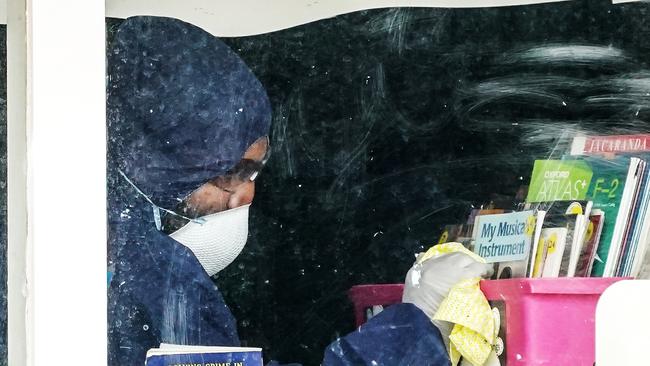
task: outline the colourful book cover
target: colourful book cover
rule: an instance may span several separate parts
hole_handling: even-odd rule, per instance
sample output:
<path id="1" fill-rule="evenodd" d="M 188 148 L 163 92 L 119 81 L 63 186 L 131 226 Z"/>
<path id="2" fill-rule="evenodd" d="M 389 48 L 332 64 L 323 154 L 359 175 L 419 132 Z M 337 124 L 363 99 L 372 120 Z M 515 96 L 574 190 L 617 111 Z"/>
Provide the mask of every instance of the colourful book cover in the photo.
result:
<path id="1" fill-rule="evenodd" d="M 145 366 L 248 366 L 262 366 L 263 364 L 261 349 L 257 348 L 221 347 L 183 346 L 167 345 L 160 348 L 150 349 L 147 353 Z"/>
<path id="2" fill-rule="evenodd" d="M 634 158 L 620 156 L 613 159 L 603 159 L 588 157 L 594 173 L 594 179 L 589 194 L 594 203 L 594 208 L 602 210 L 608 218 L 604 223 L 602 235 L 592 273 L 593 277 L 607 277 L 615 275 L 616 266 L 634 208 L 634 199 L 639 181 L 639 167 L 641 160 Z"/>
<path id="3" fill-rule="evenodd" d="M 587 155 L 610 154 L 650 152 L 650 134 L 637 134 L 635 135 L 621 135 L 599 136 L 579 136 L 574 138 L 571 148 L 571 155 Z"/>
<path id="4" fill-rule="evenodd" d="M 602 236 L 592 271 L 592 276 L 599 277 L 603 276 L 607 265 L 608 256 L 619 253 L 608 253 L 613 239 L 617 241 L 615 245 L 617 249 L 624 234 L 624 220 L 628 214 L 628 209 L 624 209 L 621 217 L 618 216 L 629 171 L 631 158 L 623 156 L 614 156 L 607 158 L 600 156 L 585 156 L 581 159 L 563 160 L 539 160 L 535 162 L 527 202 L 532 203 L 546 201 L 593 200 L 593 208 L 602 210 L 609 219 L 603 223 Z"/>
<path id="5" fill-rule="evenodd" d="M 474 230 L 473 241 L 474 239 L 473 251 L 477 254 L 486 259 L 487 263 L 518 261 L 526 261 L 530 251 L 532 238 L 535 228 L 535 211 L 523 211 L 505 214 L 485 215 L 477 216 Z"/>
<path id="6" fill-rule="evenodd" d="M 645 253 L 645 242 L 639 248 L 639 240 L 647 240 L 647 232 L 640 233 L 639 230 L 648 231 L 647 226 L 639 223 L 639 212 L 635 211 L 639 207 L 632 207 L 630 220 L 637 220 L 626 235 L 616 253 L 608 253 L 611 245 L 611 232 L 616 220 L 610 217 L 605 222 L 603 235 L 608 237 L 602 238 L 592 273 L 593 276 L 597 276 L 613 274 L 624 275 L 628 273 L 638 271 L 639 263 L 634 264 L 634 258 L 639 250 Z M 603 159 L 615 157 L 619 159 L 634 157 L 647 158 L 650 154 L 650 134 L 633 134 L 629 135 L 589 136 L 578 136 L 573 139 L 570 155 L 579 155 L 595 157 L 599 156 Z M 616 265 L 607 262 L 607 256 L 622 256 L 617 259 Z M 619 185 L 618 194 L 622 193 Z M 608 188 L 614 190 L 615 186 Z M 603 244 L 608 248 L 602 248 Z M 630 268 L 634 265 L 634 269 Z"/>
<path id="7" fill-rule="evenodd" d="M 594 277 L 602 277 L 604 273 L 617 221 L 620 221 L 619 214 L 621 203 L 630 165 L 630 158 L 626 157 L 617 157 L 613 159 L 606 159 L 595 157 L 586 157 L 585 160 L 591 167 L 593 174 L 587 197 L 593 201 L 593 208 L 602 211 L 607 218 L 602 225 L 602 232 L 591 274 Z M 628 211 L 620 213 L 627 216 Z"/>
<path id="8" fill-rule="evenodd" d="M 526 201 L 530 203 L 541 202 L 568 201 L 585 200 L 593 175 L 591 167 L 584 160 L 536 160 L 534 165 L 527 197 Z"/>
<path id="9" fill-rule="evenodd" d="M 562 266 L 566 271 L 563 275 L 571 277 L 575 275 L 579 253 L 582 248 L 582 241 L 587 228 L 587 219 L 593 203 L 589 201 L 552 201 L 550 202 L 545 202 L 527 203 L 528 207 L 537 209 L 538 216 L 534 242 L 532 247 L 530 260 L 529 277 L 534 277 L 534 264 L 538 250 L 540 235 L 542 229 L 548 227 L 557 227 L 556 221 L 559 216 L 562 220 L 562 226 L 566 227 L 571 230 L 568 234 L 570 240 L 566 241 L 569 249 L 566 253 L 566 259 L 568 262 Z M 570 215 L 572 222 L 568 222 L 566 215 Z"/>
<path id="10" fill-rule="evenodd" d="M 592 269 L 593 263 L 600 240 L 604 221 L 604 213 L 600 210 L 594 210 L 593 215 L 590 216 L 586 234 L 584 238 L 584 243 L 579 257 L 575 277 L 588 277 Z"/>
<path id="11" fill-rule="evenodd" d="M 544 277 L 562 277 L 573 276 L 575 269 L 575 265 L 571 261 L 573 250 L 577 240 L 581 233 L 581 228 L 585 226 L 583 221 L 584 217 L 581 212 L 565 214 L 564 207 L 560 210 L 550 210 L 545 218 L 542 230 L 542 239 L 545 243 L 546 247 L 545 249 L 546 253 L 542 252 L 542 256 L 545 255 L 542 272 Z M 547 265 L 550 266 L 547 270 Z"/>
<path id="12" fill-rule="evenodd" d="M 555 237 L 552 237 L 549 229 L 543 229 L 541 233 L 535 256 L 532 273 L 531 274 L 531 278 L 537 278 L 541 277 L 548 250 L 548 245 L 552 242 L 557 241 L 557 234 L 555 234 Z"/>
<path id="13" fill-rule="evenodd" d="M 541 271 L 541 277 L 558 277 L 560 273 L 562 258 L 564 254 L 567 238 L 568 229 L 565 227 L 560 227 L 556 228 L 547 228 L 542 230 L 542 236 L 544 240 L 546 251 L 543 267 Z"/>

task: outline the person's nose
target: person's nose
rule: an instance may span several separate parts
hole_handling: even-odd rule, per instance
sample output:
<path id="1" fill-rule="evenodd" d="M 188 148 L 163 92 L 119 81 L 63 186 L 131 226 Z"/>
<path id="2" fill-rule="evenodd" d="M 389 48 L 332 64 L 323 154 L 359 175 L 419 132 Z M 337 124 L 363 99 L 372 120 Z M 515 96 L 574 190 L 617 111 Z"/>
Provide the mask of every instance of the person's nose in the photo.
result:
<path id="1" fill-rule="evenodd" d="M 254 197 L 255 191 L 255 182 L 249 181 L 238 186 L 232 191 L 228 203 L 228 208 L 231 209 L 246 205 L 251 203 Z"/>

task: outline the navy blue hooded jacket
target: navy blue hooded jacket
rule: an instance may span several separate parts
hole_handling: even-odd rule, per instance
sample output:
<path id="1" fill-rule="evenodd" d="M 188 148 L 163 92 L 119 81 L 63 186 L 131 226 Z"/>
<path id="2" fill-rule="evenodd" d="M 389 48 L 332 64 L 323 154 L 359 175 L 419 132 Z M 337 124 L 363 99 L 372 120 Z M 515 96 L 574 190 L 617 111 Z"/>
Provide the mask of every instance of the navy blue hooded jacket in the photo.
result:
<path id="1" fill-rule="evenodd" d="M 107 112 L 109 143 L 108 161 L 109 235 L 109 268 L 114 273 L 109 286 L 109 366 L 144 365 L 146 350 L 159 346 L 161 342 L 182 344 L 238 346 L 239 342 L 235 321 L 217 288 L 191 251 L 156 229 L 152 204 L 171 210 L 189 193 L 211 178 L 223 174 L 240 160 L 248 147 L 260 137 L 268 135 L 271 118 L 270 103 L 263 87 L 242 60 L 225 44 L 199 28 L 175 19 L 151 17 L 134 17 L 126 20 L 118 29 L 108 54 L 108 89 Z M 134 188 L 121 174 L 129 178 L 138 189 Z"/>

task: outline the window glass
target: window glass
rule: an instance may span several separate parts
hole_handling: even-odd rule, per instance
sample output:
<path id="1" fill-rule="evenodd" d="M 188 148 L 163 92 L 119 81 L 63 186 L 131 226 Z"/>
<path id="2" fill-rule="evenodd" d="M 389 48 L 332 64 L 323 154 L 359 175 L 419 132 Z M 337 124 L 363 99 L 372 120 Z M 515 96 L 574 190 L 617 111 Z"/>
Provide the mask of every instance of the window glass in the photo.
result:
<path id="1" fill-rule="evenodd" d="M 650 132 L 649 6 L 645 4 L 613 5 L 607 1 L 575 1 L 562 3 L 483 9 L 394 8 L 359 11 L 266 34 L 241 37 L 214 37 L 188 23 L 169 18 L 143 17 L 107 20 L 109 168 L 109 365 L 143 362 L 145 351 L 162 343 L 262 347 L 265 362 L 338 365 L 337 357 L 351 364 L 424 364 L 447 359 L 444 324 L 431 328 L 430 315 L 415 298 L 416 308 L 395 308 L 376 320 L 382 330 L 354 335 L 355 317 L 350 288 L 368 284 L 403 284 L 417 255 L 441 241 L 462 240 L 449 224 L 472 224 L 476 209 L 516 210 L 522 207 L 536 160 L 560 159 L 569 153 L 574 136 L 636 134 Z M 384 286 L 386 298 L 362 311 L 363 322 L 403 298 Z"/>

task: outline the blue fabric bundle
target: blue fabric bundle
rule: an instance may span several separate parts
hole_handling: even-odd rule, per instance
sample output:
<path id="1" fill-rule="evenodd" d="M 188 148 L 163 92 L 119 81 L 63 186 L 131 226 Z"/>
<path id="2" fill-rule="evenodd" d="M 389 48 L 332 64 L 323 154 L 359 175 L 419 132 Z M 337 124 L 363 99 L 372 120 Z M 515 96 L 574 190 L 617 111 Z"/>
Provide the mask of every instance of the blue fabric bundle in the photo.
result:
<path id="1" fill-rule="evenodd" d="M 325 351 L 323 365 L 328 366 L 355 366 L 359 365 L 376 366 L 451 366 L 440 332 L 425 313 L 412 304 L 404 303 L 391 306 L 353 332 L 333 342 Z"/>

